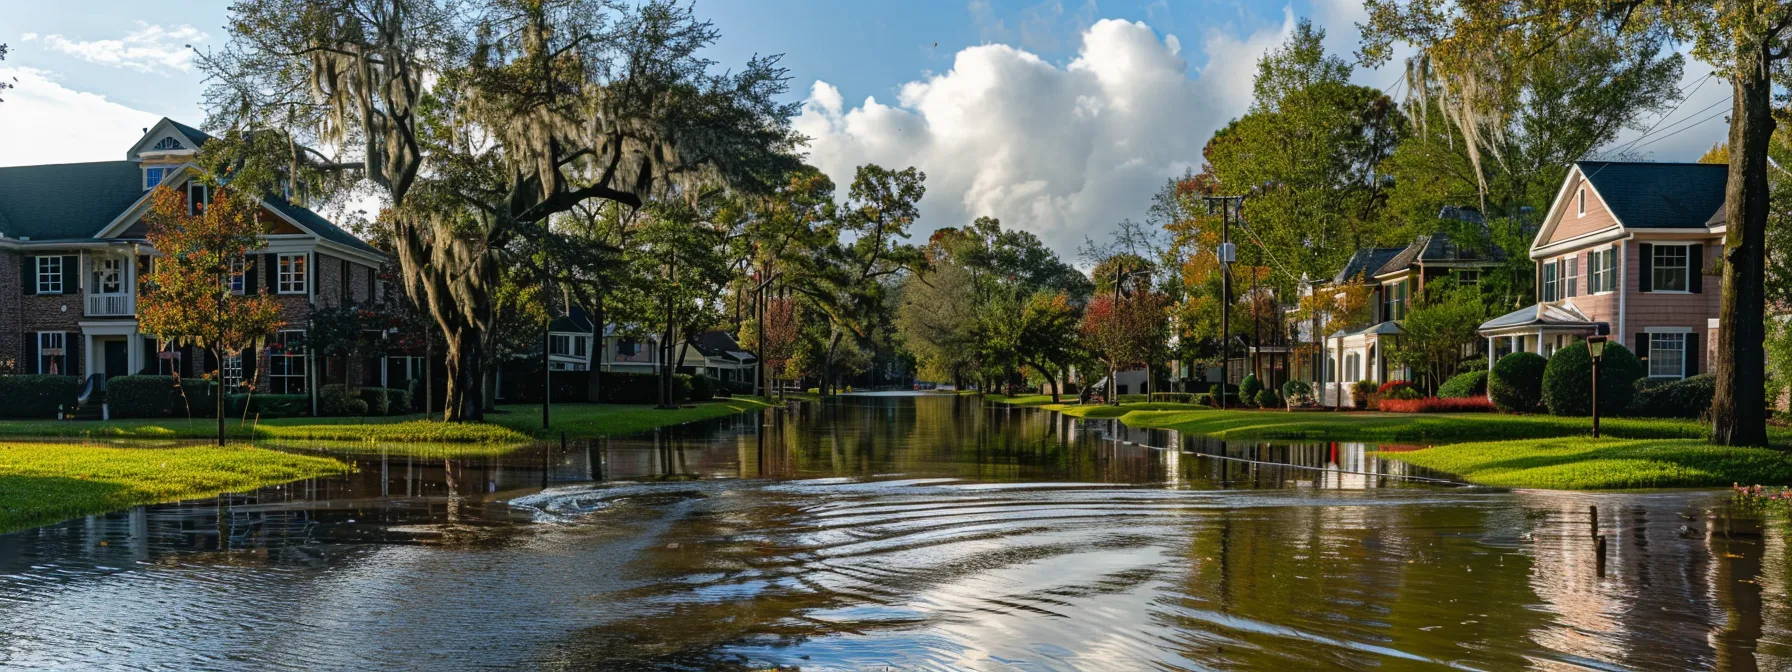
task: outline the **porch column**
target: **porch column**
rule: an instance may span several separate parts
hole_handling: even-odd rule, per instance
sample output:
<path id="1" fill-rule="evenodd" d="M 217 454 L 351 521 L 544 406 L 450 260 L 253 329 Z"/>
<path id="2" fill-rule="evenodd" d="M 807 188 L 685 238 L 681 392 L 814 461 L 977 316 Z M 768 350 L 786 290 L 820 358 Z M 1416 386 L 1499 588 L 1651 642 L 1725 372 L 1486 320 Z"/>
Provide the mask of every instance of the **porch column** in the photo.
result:
<path id="1" fill-rule="evenodd" d="M 1489 371 L 1491 371 L 1496 362 L 1496 337 L 1492 336 L 1488 336 L 1488 353 Z"/>
<path id="2" fill-rule="evenodd" d="M 87 377 L 104 371 L 95 371 L 95 363 L 99 360 L 103 360 L 103 356 L 98 357 L 94 356 L 94 335 L 83 328 L 81 337 L 83 341 L 82 357 L 84 374 L 82 376 L 83 380 Z M 64 344 L 65 361 L 69 361 L 66 355 L 70 352 L 69 344 Z"/>
<path id="3" fill-rule="evenodd" d="M 127 375 L 132 375 L 142 370 L 145 365 L 142 360 L 143 350 L 142 336 L 139 332 L 133 331 L 126 336 L 127 360 Z"/>

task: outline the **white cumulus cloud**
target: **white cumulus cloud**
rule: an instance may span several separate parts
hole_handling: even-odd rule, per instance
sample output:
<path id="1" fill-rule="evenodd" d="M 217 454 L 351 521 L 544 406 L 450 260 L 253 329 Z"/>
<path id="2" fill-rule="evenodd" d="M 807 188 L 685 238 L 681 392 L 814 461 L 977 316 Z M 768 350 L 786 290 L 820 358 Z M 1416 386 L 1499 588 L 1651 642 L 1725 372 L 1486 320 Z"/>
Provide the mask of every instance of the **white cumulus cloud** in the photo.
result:
<path id="1" fill-rule="evenodd" d="M 1192 74 L 1182 40 L 1158 34 L 1144 23 L 1102 19 L 1082 32 L 1079 53 L 1070 63 L 1056 66 L 1027 51 L 1003 44 L 976 45 L 959 51 L 950 70 L 904 84 L 892 104 L 870 98 L 850 107 L 834 85 L 815 81 L 795 128 L 811 138 L 808 160 L 844 188 L 858 165 L 873 163 L 894 168 L 916 166 L 928 174 L 917 238 L 938 227 L 961 225 L 978 216 L 997 216 L 1008 226 L 1032 231 L 1062 254 L 1071 254 L 1085 237 L 1102 238 L 1120 219 L 1141 217 L 1151 196 L 1167 179 L 1201 163 L 1201 149 L 1214 130 L 1246 109 L 1257 58 L 1292 30 L 1292 15 L 1283 23 L 1240 38 L 1215 29 L 1200 41 L 1207 62 Z"/>
<path id="2" fill-rule="evenodd" d="M 193 52 L 188 45 L 208 39 L 207 34 L 189 25 L 167 27 L 137 21 L 138 29 L 125 35 L 122 39 L 76 40 L 57 34 L 44 35 L 41 42 L 45 47 L 96 64 L 148 73 L 186 72 L 192 69 Z"/>
<path id="3" fill-rule="evenodd" d="M 0 106 L 0 128 L 8 129 L 7 141 L 0 144 L 0 166 L 115 160 L 124 160 L 126 150 L 141 136 L 142 130 L 159 120 L 159 116 L 110 101 L 102 95 L 72 90 L 55 81 L 51 73 L 38 69 L 19 67 L 0 67 L 0 79 L 16 85 L 7 91 Z"/>

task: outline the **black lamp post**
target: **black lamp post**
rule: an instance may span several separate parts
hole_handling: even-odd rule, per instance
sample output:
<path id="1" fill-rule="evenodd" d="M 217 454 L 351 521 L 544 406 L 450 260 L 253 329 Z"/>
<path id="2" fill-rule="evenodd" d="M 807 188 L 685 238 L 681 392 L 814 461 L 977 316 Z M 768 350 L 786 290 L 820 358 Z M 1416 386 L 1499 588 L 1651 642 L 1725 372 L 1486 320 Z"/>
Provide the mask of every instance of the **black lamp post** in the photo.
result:
<path id="1" fill-rule="evenodd" d="M 1588 338 L 1587 343 L 1591 362 L 1592 384 L 1592 438 L 1599 438 L 1599 403 L 1598 398 L 1599 376 L 1599 368 L 1608 338 L 1604 336 L 1596 335 Z"/>

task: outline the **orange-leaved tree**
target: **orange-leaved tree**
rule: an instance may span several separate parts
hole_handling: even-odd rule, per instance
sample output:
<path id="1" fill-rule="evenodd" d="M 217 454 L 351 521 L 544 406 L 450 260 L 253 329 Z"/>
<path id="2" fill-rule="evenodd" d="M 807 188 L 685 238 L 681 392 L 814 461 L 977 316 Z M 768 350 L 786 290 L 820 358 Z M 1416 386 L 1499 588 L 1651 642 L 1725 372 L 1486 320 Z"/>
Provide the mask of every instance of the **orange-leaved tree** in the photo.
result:
<path id="1" fill-rule="evenodd" d="M 242 352 L 282 327 L 278 303 L 263 290 L 259 293 L 240 292 L 237 277 L 256 270 L 247 266 L 247 253 L 261 247 L 265 227 L 258 217 L 259 208 L 255 199 L 236 196 L 223 189 L 216 190 L 210 203 L 190 206 L 184 193 L 162 186 L 152 194 L 152 208 L 146 216 L 149 242 L 161 256 L 143 282 L 137 311 L 140 330 L 158 335 L 165 345 L 203 347 L 218 364 L 206 377 L 216 382 L 217 442 L 221 447 L 225 441 L 225 402 L 228 390 L 224 389 L 223 368 L 225 359 Z"/>

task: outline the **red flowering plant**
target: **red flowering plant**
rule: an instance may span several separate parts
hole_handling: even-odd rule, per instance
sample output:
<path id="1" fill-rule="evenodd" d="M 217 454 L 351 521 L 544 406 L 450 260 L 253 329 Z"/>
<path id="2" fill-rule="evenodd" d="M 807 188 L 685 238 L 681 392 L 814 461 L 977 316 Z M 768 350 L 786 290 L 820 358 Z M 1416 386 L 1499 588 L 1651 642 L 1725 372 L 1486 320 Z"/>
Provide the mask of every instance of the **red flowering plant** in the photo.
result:
<path id="1" fill-rule="evenodd" d="M 1792 508 L 1792 489 L 1784 486 L 1777 489 L 1768 488 L 1758 484 L 1751 486 L 1743 486 L 1737 483 L 1732 483 L 1733 500 L 1744 509 L 1760 509 L 1773 506 Z"/>
<path id="2" fill-rule="evenodd" d="M 1389 400 L 1408 400 L 1421 398 L 1423 395 L 1418 388 L 1408 381 L 1402 380 L 1393 380 L 1383 383 L 1378 389 L 1379 398 L 1384 401 Z"/>
<path id="3" fill-rule="evenodd" d="M 1467 397 L 1465 398 L 1427 398 L 1405 399 L 1385 398 L 1380 401 L 1379 409 L 1386 412 L 1409 413 L 1479 412 L 1493 412 L 1495 408 L 1490 400 L 1485 397 Z"/>

